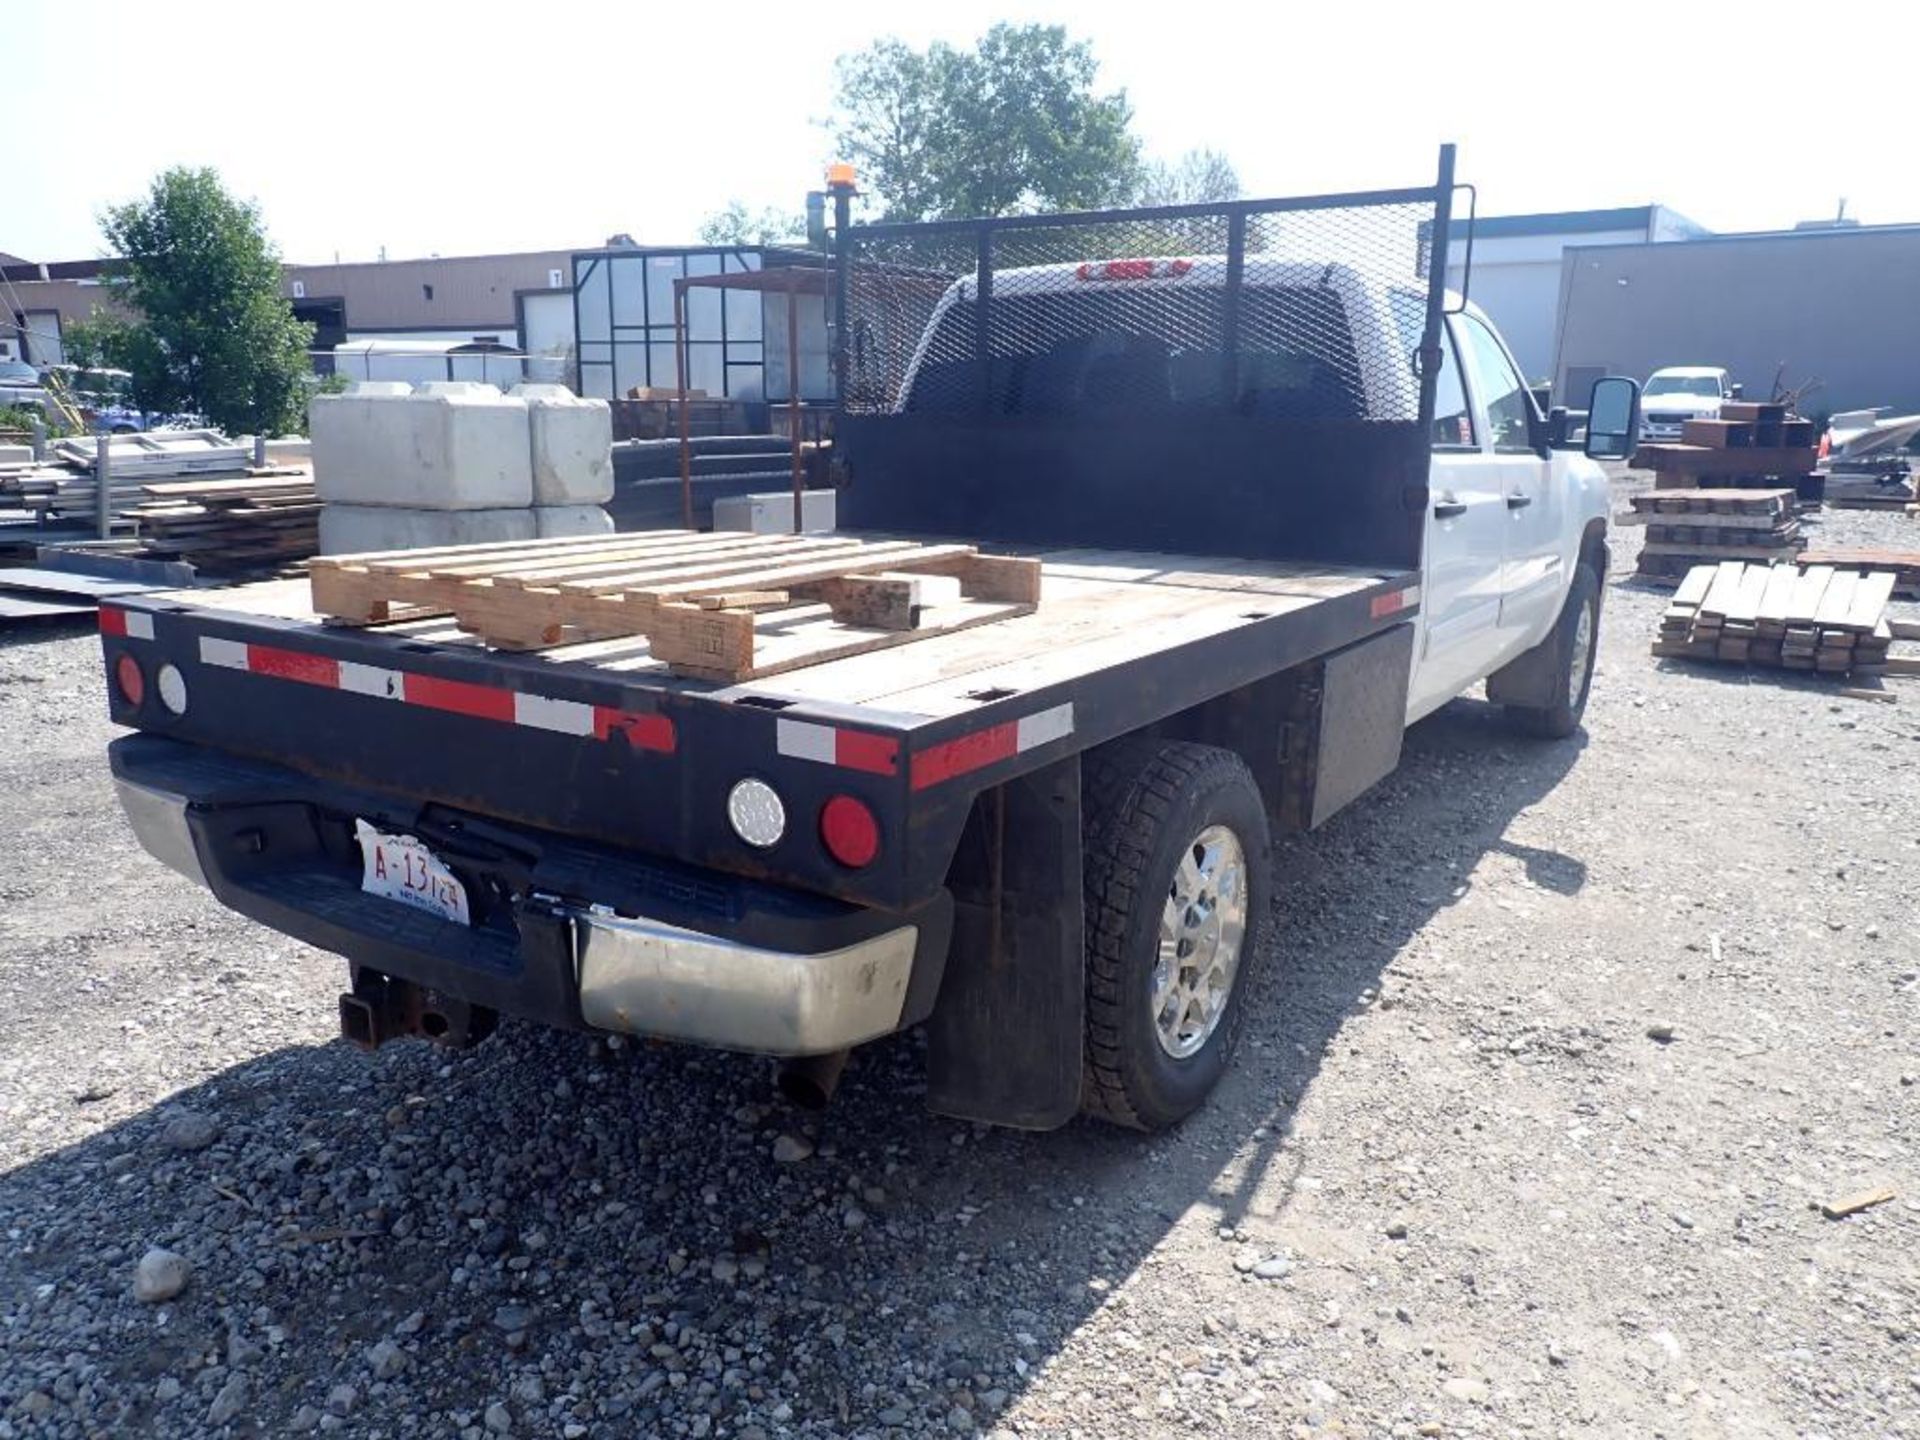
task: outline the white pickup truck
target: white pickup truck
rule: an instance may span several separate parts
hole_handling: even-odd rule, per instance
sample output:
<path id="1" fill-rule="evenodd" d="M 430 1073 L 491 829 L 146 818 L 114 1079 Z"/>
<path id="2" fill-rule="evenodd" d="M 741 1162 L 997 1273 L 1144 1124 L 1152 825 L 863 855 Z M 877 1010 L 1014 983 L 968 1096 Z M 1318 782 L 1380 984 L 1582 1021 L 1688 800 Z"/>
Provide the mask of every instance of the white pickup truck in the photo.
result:
<path id="1" fill-rule="evenodd" d="M 1243 1022 L 1248 971 L 1272 936 L 1273 831 L 1318 827 L 1396 766 L 1406 725 L 1481 682 L 1526 733 L 1562 737 L 1578 727 L 1593 671 L 1609 505 L 1597 458 L 1624 458 L 1635 440 L 1635 382 L 1596 383 L 1583 455 L 1565 449 L 1487 317 L 1444 296 L 1423 238 L 1447 233 L 1450 154 L 1433 188 L 1156 211 L 853 228 L 840 195 L 835 290 L 841 525 L 854 534 L 989 544 L 1014 558 L 960 557 L 1028 597 L 1025 611 L 949 628 L 940 600 L 912 601 L 909 643 L 848 645 L 846 600 L 916 583 L 899 549 L 871 576 L 845 538 L 812 538 L 811 571 L 730 556 L 785 537 L 626 535 L 368 559 L 354 575 L 420 577 L 453 618 L 322 625 L 300 585 L 110 601 L 100 612 L 112 718 L 136 731 L 110 747 L 122 803 L 145 847 L 243 913 L 351 961 L 342 1032 L 367 1047 L 403 1036 L 476 1044 L 501 1016 L 776 1055 L 794 1099 L 825 1104 L 851 1048 L 912 1025 L 926 1026 L 929 1107 L 975 1120 L 1046 1129 L 1083 1111 L 1145 1130 L 1172 1125 L 1201 1103 L 1230 1060 Z M 829 648 L 780 672 L 720 680 L 644 646 L 566 640 L 532 653 L 486 648 L 456 627 L 468 598 L 513 591 L 533 606 L 671 581 L 688 602 L 734 593 L 742 564 L 798 608 L 756 622 Z"/>
<path id="2" fill-rule="evenodd" d="M 1704 366 L 1663 367 L 1650 375 L 1643 388 L 1643 438 L 1659 441 L 1677 441 L 1687 420 L 1718 418 L 1724 401 L 1740 398 L 1741 391 L 1724 368 Z"/>

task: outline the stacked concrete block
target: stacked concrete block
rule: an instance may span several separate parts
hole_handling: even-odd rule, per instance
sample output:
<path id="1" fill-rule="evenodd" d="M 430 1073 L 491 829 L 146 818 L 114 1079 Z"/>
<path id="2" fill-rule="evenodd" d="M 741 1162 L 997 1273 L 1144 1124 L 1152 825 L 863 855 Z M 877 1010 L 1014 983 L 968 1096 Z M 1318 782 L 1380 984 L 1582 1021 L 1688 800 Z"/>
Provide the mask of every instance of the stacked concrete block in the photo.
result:
<path id="1" fill-rule="evenodd" d="M 316 489 L 325 505 L 321 523 L 322 554 L 529 539 L 537 536 L 606 533 L 613 525 L 597 504 L 612 495 L 610 410 L 604 402 L 579 400 L 560 386 L 523 386 L 508 396 L 481 382 L 362 382 L 339 395 L 315 397 L 310 414 Z"/>
<path id="2" fill-rule="evenodd" d="M 322 507 L 319 523 L 319 552 L 328 555 L 529 540 L 539 535 L 534 509 L 432 510 L 403 507 L 328 504 Z"/>
<path id="3" fill-rule="evenodd" d="M 613 520 L 606 510 L 596 505 L 572 505 L 568 506 L 535 506 L 530 513 L 534 516 L 537 538 L 547 538 L 579 535 L 612 533 L 615 527 Z"/>
<path id="4" fill-rule="evenodd" d="M 509 392 L 508 398 L 523 400 L 528 412 L 533 501 L 536 507 L 600 506 L 614 496 L 610 407 L 603 401 L 579 398 L 561 384 L 521 384 Z"/>

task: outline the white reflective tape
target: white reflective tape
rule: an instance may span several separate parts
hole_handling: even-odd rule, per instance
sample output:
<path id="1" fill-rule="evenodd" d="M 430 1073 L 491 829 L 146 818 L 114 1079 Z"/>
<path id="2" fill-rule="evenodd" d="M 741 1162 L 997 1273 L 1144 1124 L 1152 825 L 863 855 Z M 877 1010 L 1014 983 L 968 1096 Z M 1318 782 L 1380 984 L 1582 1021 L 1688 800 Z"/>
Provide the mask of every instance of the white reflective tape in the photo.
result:
<path id="1" fill-rule="evenodd" d="M 403 672 L 351 662 L 341 661 L 338 666 L 339 689 L 376 698 L 404 700 Z"/>
<path id="2" fill-rule="evenodd" d="M 152 615 L 146 613 L 127 610 L 122 613 L 127 637 L 149 640 L 154 639 L 154 628 Z"/>
<path id="3" fill-rule="evenodd" d="M 1401 608 L 1409 608 L 1419 603 L 1421 595 L 1421 591 L 1418 585 L 1405 587 L 1400 593 L 1400 600 Z"/>
<path id="4" fill-rule="evenodd" d="M 776 746 L 780 755 L 830 764 L 836 763 L 837 749 L 836 733 L 833 727 L 781 719 L 777 721 Z"/>
<path id="5" fill-rule="evenodd" d="M 1071 702 L 1020 718 L 1017 723 L 1016 746 L 1020 753 L 1030 749 L 1070 735 L 1074 728 L 1072 703 Z"/>
<path id="6" fill-rule="evenodd" d="M 248 647 L 245 643 L 214 637 L 202 637 L 200 641 L 200 660 L 205 664 L 245 671 L 249 669 Z"/>
<path id="7" fill-rule="evenodd" d="M 516 692 L 514 696 L 514 718 L 516 724 L 577 736 L 589 736 L 595 733 L 594 709 L 591 705 Z"/>

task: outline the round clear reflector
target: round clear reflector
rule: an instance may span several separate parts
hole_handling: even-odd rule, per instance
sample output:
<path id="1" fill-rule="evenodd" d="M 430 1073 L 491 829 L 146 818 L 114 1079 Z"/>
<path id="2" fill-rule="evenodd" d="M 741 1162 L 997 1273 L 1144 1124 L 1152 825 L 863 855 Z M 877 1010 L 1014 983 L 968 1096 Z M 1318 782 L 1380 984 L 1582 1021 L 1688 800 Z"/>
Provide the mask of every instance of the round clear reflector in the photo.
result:
<path id="1" fill-rule="evenodd" d="M 187 692 L 183 675 L 172 663 L 161 665 L 156 678 L 158 694 L 165 708 L 174 715 L 184 715 L 188 703 Z"/>
<path id="2" fill-rule="evenodd" d="M 732 828 L 743 841 L 758 848 L 767 848 L 778 842 L 784 833 L 787 813 L 779 796 L 765 781 L 749 778 L 737 782 L 728 794 L 727 817 Z"/>

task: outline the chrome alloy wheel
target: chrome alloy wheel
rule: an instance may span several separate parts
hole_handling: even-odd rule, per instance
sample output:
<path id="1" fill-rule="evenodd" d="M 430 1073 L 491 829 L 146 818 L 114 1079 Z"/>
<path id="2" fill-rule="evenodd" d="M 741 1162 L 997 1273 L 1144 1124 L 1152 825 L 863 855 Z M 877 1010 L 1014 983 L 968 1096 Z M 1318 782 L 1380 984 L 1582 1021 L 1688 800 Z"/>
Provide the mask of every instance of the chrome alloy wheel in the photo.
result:
<path id="1" fill-rule="evenodd" d="M 1231 829 L 1212 824 L 1191 841 L 1176 870 L 1162 914 L 1156 961 L 1151 974 L 1151 1001 L 1158 1044 L 1173 1059 L 1187 1059 L 1199 1051 L 1213 1035 L 1227 1009 L 1237 975 L 1247 923 L 1248 880 L 1243 846 Z"/>
<path id="2" fill-rule="evenodd" d="M 1584 603 L 1579 611 L 1572 640 L 1568 685 L 1568 706 L 1576 710 L 1580 702 L 1594 636 L 1594 605 Z"/>

